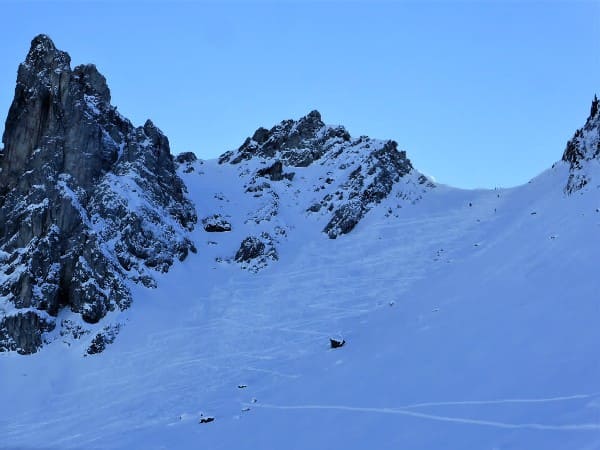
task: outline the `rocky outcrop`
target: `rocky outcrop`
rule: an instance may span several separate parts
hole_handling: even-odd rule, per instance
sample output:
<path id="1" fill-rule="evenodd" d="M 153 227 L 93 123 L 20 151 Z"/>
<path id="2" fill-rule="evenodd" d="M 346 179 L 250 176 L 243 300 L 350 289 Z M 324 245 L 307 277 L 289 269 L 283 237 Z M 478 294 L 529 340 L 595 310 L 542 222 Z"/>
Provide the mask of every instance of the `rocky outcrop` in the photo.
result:
<path id="1" fill-rule="evenodd" d="M 126 308 L 132 299 L 125 280 L 130 279 L 153 285 L 151 270 L 167 271 L 176 259 L 184 259 L 193 246 L 187 236 L 196 221 L 195 207 L 185 198 L 185 186 L 177 175 L 167 139 L 150 120 L 141 127 L 135 127 L 110 104 L 110 93 L 105 79 L 92 64 L 70 68 L 70 55 L 57 49 L 47 36 L 39 35 L 33 41 L 25 62 L 19 66 L 15 96 L 8 115 L 2 141 L 5 147 L 0 155 L 0 270 L 3 275 L 0 284 L 0 349 L 31 353 L 43 343 L 42 333 L 54 326 L 54 317 L 65 307 L 80 315 L 88 323 L 98 322 L 108 311 Z"/>
<path id="2" fill-rule="evenodd" d="M 183 167 L 183 173 L 190 173 L 194 171 L 194 164 L 197 160 L 196 155 L 192 152 L 185 152 L 180 154 L 175 157 L 175 161 L 178 165 Z"/>
<path id="3" fill-rule="evenodd" d="M 259 236 L 248 236 L 241 242 L 240 246 L 235 255 L 234 260 L 238 263 L 240 263 L 243 268 L 255 273 L 264 268 L 268 265 L 269 261 L 274 261 L 278 260 L 278 254 L 275 246 L 276 240 L 268 233 L 264 232 Z"/>
<path id="4" fill-rule="evenodd" d="M 265 244 L 258 238 L 253 236 L 249 236 L 242 241 L 240 247 L 236 253 L 235 258 L 236 262 L 248 262 L 259 257 L 263 255 L 265 250 Z"/>
<path id="5" fill-rule="evenodd" d="M 268 130 L 261 127 L 235 151 L 228 152 L 220 157 L 219 164 L 229 163 L 240 166 L 240 176 L 251 175 L 245 189 L 256 197 L 264 197 L 273 199 L 263 209 L 269 208 L 270 214 L 256 214 L 267 219 L 277 214 L 279 202 L 279 195 L 265 178 L 272 182 L 285 182 L 293 191 L 296 172 L 286 171 L 286 167 L 302 168 L 319 165 L 323 176 L 318 178 L 318 184 L 311 187 L 311 191 L 320 196 L 305 207 L 307 213 L 330 216 L 323 230 L 332 239 L 350 232 L 374 206 L 390 196 L 394 187 L 402 183 L 406 186 L 405 191 L 397 193 L 403 200 L 416 201 L 425 190 L 432 188 L 434 184 L 414 169 L 405 152 L 398 149 L 397 142 L 390 140 L 384 141 L 362 136 L 354 139 L 342 126 L 329 126 L 324 124 L 318 111 L 314 111 L 298 120 L 286 120 Z M 265 166 L 256 170 L 256 165 Z"/>
<path id="6" fill-rule="evenodd" d="M 335 238 L 339 235 L 349 233 L 375 204 L 379 203 L 390 194 L 395 183 L 399 182 L 401 178 L 410 173 L 413 168 L 404 151 L 398 151 L 396 141 L 388 141 L 372 151 L 362 160 L 360 165 L 352 171 L 342 187 L 345 194 L 334 210 L 332 217 L 323 230 L 331 238 Z"/>
<path id="7" fill-rule="evenodd" d="M 218 214 L 216 214 L 207 217 L 202 220 L 203 227 L 206 232 L 227 232 L 231 231 L 231 225 L 225 218 Z"/>
<path id="8" fill-rule="evenodd" d="M 568 142 L 562 158 L 562 160 L 569 164 L 569 176 L 567 184 L 565 188 L 565 192 L 570 194 L 581 189 L 588 184 L 592 178 L 592 171 L 590 166 L 600 164 L 600 102 L 595 95 L 591 107 L 589 116 L 583 128 L 577 130 L 572 139 Z"/>
<path id="9" fill-rule="evenodd" d="M 55 326 L 53 322 L 45 319 L 33 311 L 26 311 L 6 316 L 0 320 L 0 349 L 15 351 L 22 354 L 27 354 L 35 352 L 42 344 L 42 333 L 53 330 Z"/>
<path id="10" fill-rule="evenodd" d="M 268 178 L 272 181 L 280 181 L 286 179 L 290 181 L 294 178 L 294 172 L 284 173 L 283 168 L 283 163 L 277 159 L 271 166 L 258 170 L 256 174 L 259 177 L 264 177 Z"/>
<path id="11" fill-rule="evenodd" d="M 121 326 L 117 325 L 109 326 L 106 327 L 93 338 L 86 352 L 87 355 L 91 355 L 95 354 L 100 353 L 106 349 L 106 346 L 112 344 L 115 340 L 117 336 Z"/>

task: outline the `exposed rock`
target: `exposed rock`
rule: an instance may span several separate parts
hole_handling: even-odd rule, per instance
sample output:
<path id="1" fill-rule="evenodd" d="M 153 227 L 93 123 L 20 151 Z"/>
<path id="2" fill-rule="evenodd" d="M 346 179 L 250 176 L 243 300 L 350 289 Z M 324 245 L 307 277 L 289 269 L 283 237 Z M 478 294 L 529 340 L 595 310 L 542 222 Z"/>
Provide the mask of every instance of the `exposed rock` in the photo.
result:
<path id="1" fill-rule="evenodd" d="M 303 167 L 313 164 L 323 166 L 325 173 L 318 179 L 323 182 L 313 187 L 313 192 L 321 192 L 320 199 L 314 199 L 305 207 L 308 213 L 330 216 L 323 230 L 332 239 L 351 231 L 373 207 L 391 194 L 394 186 L 404 180 L 409 189 L 400 194 L 400 201 L 417 201 L 424 192 L 436 186 L 432 182 L 414 170 L 404 151 L 398 150 L 396 142 L 371 139 L 365 136 L 353 139 L 343 127 L 324 125 L 317 110 L 296 121 L 287 120 L 270 129 L 260 128 L 236 151 L 230 151 L 221 156 L 219 163 L 239 164 L 240 176 L 244 176 L 256 166 L 246 161 L 253 160 L 267 166 L 256 171 L 246 185 L 246 192 L 253 192 L 255 197 L 261 197 L 267 192 L 272 198 L 268 205 L 273 213 L 269 215 L 261 213 L 256 215 L 267 219 L 275 216 L 279 207 L 278 190 L 259 180 L 265 177 L 272 181 L 279 181 L 286 178 L 292 180 L 294 172 L 286 173 L 285 167 Z"/>
<path id="2" fill-rule="evenodd" d="M 292 180 L 294 176 L 294 172 L 288 173 L 283 173 L 283 163 L 277 159 L 271 166 L 261 169 L 257 171 L 257 176 L 262 177 L 268 177 L 272 181 L 280 181 L 284 179 Z"/>
<path id="3" fill-rule="evenodd" d="M 310 212 L 319 212 L 322 206 L 321 203 L 315 203 L 309 207 L 307 211 Z"/>
<path id="4" fill-rule="evenodd" d="M 175 162 L 179 165 L 184 167 L 183 170 L 184 173 L 190 173 L 194 171 L 194 165 L 193 163 L 197 161 L 196 155 L 192 152 L 185 152 L 181 153 L 175 157 Z"/>
<path id="5" fill-rule="evenodd" d="M 210 232 L 227 232 L 231 231 L 231 224 L 220 215 L 216 214 L 203 219 L 202 222 L 205 231 Z"/>
<path id="6" fill-rule="evenodd" d="M 43 318 L 35 312 L 28 311 L 23 313 L 19 313 L 5 317 L 0 320 L 0 351 L 16 351 L 21 354 L 29 354 L 35 352 L 42 344 L 42 333 L 46 331 L 51 331 L 55 327 L 54 323 Z"/>
<path id="7" fill-rule="evenodd" d="M 240 247 L 236 253 L 235 258 L 235 262 L 248 262 L 261 256 L 264 255 L 265 248 L 265 244 L 258 238 L 254 236 L 249 236 L 244 239 L 241 244 Z"/>
<path id="8" fill-rule="evenodd" d="M 398 151 L 396 142 L 389 140 L 381 147 L 372 151 L 355 170 L 351 172 L 348 178 L 342 186 L 343 190 L 347 193 L 347 200 L 340 203 L 324 230 L 330 238 L 335 238 L 340 235 L 350 232 L 374 204 L 379 203 L 390 194 L 393 185 L 410 172 L 413 168 L 404 151 Z"/>
<path id="9" fill-rule="evenodd" d="M 235 255 L 234 260 L 242 265 L 242 268 L 246 269 L 252 272 L 257 272 L 267 266 L 269 262 L 278 260 L 278 254 L 275 246 L 276 241 L 269 233 L 263 232 L 260 237 L 254 236 L 249 236 L 244 239 L 241 244 Z"/>
<path id="10" fill-rule="evenodd" d="M 179 164 L 190 163 L 197 161 L 197 159 L 196 155 L 192 152 L 184 152 L 179 154 L 175 157 L 175 161 Z"/>
<path id="11" fill-rule="evenodd" d="M 185 186 L 176 173 L 167 138 L 150 120 L 137 129 L 110 105 L 110 93 L 105 79 L 92 64 L 71 68 L 69 55 L 57 49 L 47 36 L 41 35 L 34 39 L 25 62 L 19 66 L 15 96 L 9 111 L 2 141 L 5 147 L 0 155 L 0 229 L 1 271 L 6 276 L 0 287 L 1 303 L 12 303 L 17 310 L 1 320 L 0 331 L 15 341 L 13 346 L 0 344 L 4 348 L 30 353 L 41 344 L 40 334 L 52 326 L 59 309 L 68 308 L 90 323 L 98 322 L 108 311 L 126 308 L 132 299 L 124 279 L 130 278 L 152 285 L 152 278 L 147 269 L 166 271 L 175 259 L 183 259 L 193 247 L 187 236 L 196 221 L 194 206 L 185 198 Z M 25 320 L 12 319 L 23 308 L 30 308 Z"/>
<path id="12" fill-rule="evenodd" d="M 257 184 L 255 180 L 251 180 L 251 181 L 247 186 L 245 192 L 250 193 L 252 193 L 261 192 L 270 188 L 271 186 L 270 184 L 266 182 L 258 183 Z"/>
<path id="13" fill-rule="evenodd" d="M 345 340 L 340 340 L 332 338 L 330 338 L 330 348 L 334 349 L 339 348 L 345 345 Z"/>
<path id="14" fill-rule="evenodd" d="M 212 422 L 216 419 L 215 418 L 210 416 L 204 416 L 200 418 L 199 422 L 200 424 L 204 424 Z"/>
<path id="15" fill-rule="evenodd" d="M 277 156 L 286 166 L 305 167 L 322 157 L 325 152 L 336 143 L 343 142 L 350 140 L 350 134 L 342 127 L 329 127 L 324 124 L 318 111 L 312 111 L 306 116 L 297 121 L 291 120 L 284 121 L 269 130 L 260 127 L 254 134 L 252 138 L 247 138 L 243 145 L 235 152 L 229 152 L 221 156 L 219 160 L 221 164 L 228 162 L 236 164 L 254 157 L 273 158 Z"/>
<path id="16" fill-rule="evenodd" d="M 115 340 L 117 335 L 120 330 L 120 326 L 118 325 L 106 327 L 99 333 L 93 338 L 90 345 L 86 351 L 86 354 L 91 355 L 95 354 L 100 353 L 105 350 L 106 346 L 112 344 Z"/>
<path id="17" fill-rule="evenodd" d="M 581 189 L 588 184 L 592 177 L 588 166 L 593 163 L 600 164 L 600 121 L 599 100 L 595 95 L 591 107 L 589 116 L 583 128 L 577 130 L 572 139 L 568 142 L 562 158 L 562 160 L 569 163 L 570 175 L 565 190 L 566 193 L 570 194 Z"/>

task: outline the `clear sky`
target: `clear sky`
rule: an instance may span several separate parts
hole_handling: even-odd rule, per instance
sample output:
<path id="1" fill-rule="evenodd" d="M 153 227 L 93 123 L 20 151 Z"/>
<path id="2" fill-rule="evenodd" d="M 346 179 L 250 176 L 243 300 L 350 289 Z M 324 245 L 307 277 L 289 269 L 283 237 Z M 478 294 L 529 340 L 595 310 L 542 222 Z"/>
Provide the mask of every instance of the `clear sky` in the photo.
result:
<path id="1" fill-rule="evenodd" d="M 317 108 L 326 123 L 345 125 L 351 134 L 394 139 L 406 150 L 416 168 L 440 181 L 460 187 L 510 186 L 526 182 L 560 158 L 567 139 L 585 122 L 594 93 L 600 94 L 600 1 L 445 1 L 257 2 L 29 1 L 2 0 L 0 7 L 0 132 L 13 96 L 17 67 L 27 53 L 31 39 L 40 32 L 50 35 L 58 47 L 71 53 L 73 65 L 94 62 L 108 80 L 114 105 L 137 125 L 150 118 L 169 136 L 173 153 L 190 150 L 207 159 L 239 146 L 258 126 L 270 127 L 283 119 L 300 117 Z"/>

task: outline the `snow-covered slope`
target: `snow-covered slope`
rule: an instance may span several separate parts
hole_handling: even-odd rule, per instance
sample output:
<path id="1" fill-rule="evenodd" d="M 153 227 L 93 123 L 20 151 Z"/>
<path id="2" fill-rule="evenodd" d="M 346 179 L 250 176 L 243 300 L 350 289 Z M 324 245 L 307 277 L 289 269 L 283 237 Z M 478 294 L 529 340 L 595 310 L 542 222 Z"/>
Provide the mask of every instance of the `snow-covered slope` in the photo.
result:
<path id="1" fill-rule="evenodd" d="M 326 227 L 342 203 L 336 203 L 335 191 L 344 190 L 343 203 L 355 185 L 348 181 L 355 169 L 341 164 L 365 167 L 370 150 L 348 137 L 337 160 L 323 153 L 306 165 L 291 163 L 282 152 L 257 153 L 232 165 L 235 152 L 218 161 L 195 161 L 190 155 L 181 157 L 179 171 L 203 223 L 190 236 L 199 251 L 158 277 L 156 290 L 132 284 L 134 304 L 118 317 L 124 323 L 117 340 L 98 355 L 83 357 L 88 341 L 58 338 L 34 355 L 0 354 L 0 448 L 297 449 L 600 449 L 600 359 L 598 355 L 600 309 L 597 264 L 600 245 L 599 188 L 590 182 L 569 196 L 564 191 L 574 167 L 565 159 L 524 186 L 511 189 L 469 191 L 431 184 L 413 169 L 396 179 L 388 193 L 366 209 L 350 232 L 329 238 Z M 346 345 L 334 350 L 329 347 L 329 338 L 345 339 Z M 250 236 L 263 243 L 239 247 Z M 319 209 L 310 207 L 333 193 Z"/>

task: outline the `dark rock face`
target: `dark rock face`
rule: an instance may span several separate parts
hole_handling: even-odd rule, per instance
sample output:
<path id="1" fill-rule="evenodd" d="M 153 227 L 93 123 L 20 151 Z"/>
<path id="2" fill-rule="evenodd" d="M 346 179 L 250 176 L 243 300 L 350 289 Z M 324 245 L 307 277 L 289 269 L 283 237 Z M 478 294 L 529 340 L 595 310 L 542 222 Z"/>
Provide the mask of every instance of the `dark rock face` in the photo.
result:
<path id="1" fill-rule="evenodd" d="M 581 189 L 589 183 L 590 179 L 589 173 L 586 173 L 585 167 L 593 160 L 600 160 L 600 118 L 599 101 L 596 95 L 590 108 L 590 114 L 583 128 L 577 130 L 572 139 L 568 142 L 562 158 L 563 161 L 569 163 L 570 169 L 569 179 L 565 188 L 565 192 L 569 194 Z"/>
<path id="2" fill-rule="evenodd" d="M 55 327 L 53 323 L 44 319 L 31 310 L 24 313 L 19 313 L 4 317 L 0 322 L 0 348 L 7 350 L 16 351 L 22 354 L 27 354 L 35 352 L 42 344 L 42 334 L 46 331 L 51 331 Z"/>
<path id="3" fill-rule="evenodd" d="M 347 201 L 342 202 L 334 212 L 333 216 L 324 229 L 330 238 L 335 238 L 342 234 L 346 234 L 351 231 L 371 208 L 375 204 L 379 203 L 390 194 L 393 185 L 410 172 L 413 168 L 404 151 L 398 151 L 396 141 L 387 141 L 383 146 L 371 152 L 365 159 L 361 165 L 351 172 L 343 187 L 347 197 Z"/>
<path id="4" fill-rule="evenodd" d="M 0 288 L 4 303 L 13 305 L 17 312 L 0 317 L 0 336 L 9 336 L 13 344 L 0 344 L 0 348 L 30 353 L 42 344 L 39 335 L 54 323 L 54 318 L 60 309 L 69 308 L 91 324 L 97 322 L 109 311 L 130 305 L 131 295 L 124 281 L 128 278 L 151 285 L 153 281 L 148 268 L 165 272 L 176 259 L 183 259 L 193 247 L 186 235 L 196 221 L 194 207 L 185 197 L 185 186 L 176 173 L 167 138 L 149 121 L 142 127 L 135 127 L 110 105 L 110 93 L 105 79 L 92 64 L 71 68 L 68 54 L 57 49 L 47 35 L 34 38 L 25 62 L 19 66 L 15 96 L 9 112 L 3 137 L 4 148 L 0 156 L 0 269 L 4 275 Z M 27 320 L 15 321 L 21 308 L 28 308 Z"/>

